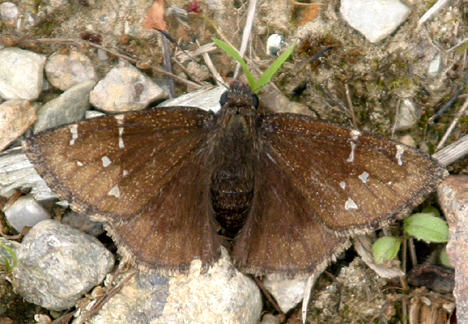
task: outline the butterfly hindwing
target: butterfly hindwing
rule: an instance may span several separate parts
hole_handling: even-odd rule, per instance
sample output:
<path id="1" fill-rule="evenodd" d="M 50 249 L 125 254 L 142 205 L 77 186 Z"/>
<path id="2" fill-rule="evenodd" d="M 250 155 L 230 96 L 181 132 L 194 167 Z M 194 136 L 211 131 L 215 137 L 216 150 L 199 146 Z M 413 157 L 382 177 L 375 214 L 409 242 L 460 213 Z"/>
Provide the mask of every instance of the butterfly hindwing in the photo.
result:
<path id="1" fill-rule="evenodd" d="M 211 114 L 195 108 L 182 108 L 172 107 L 97 118 L 47 131 L 26 140 L 24 145 L 27 155 L 40 174 L 60 197 L 69 201 L 74 209 L 94 216 L 111 224 L 110 230 L 124 252 L 135 257 L 140 264 L 165 268 L 175 268 L 186 265 L 194 258 L 200 258 L 207 262 L 213 261 L 219 252 L 219 243 L 212 223 L 213 215 L 209 194 L 209 184 L 210 171 L 206 161 L 208 155 L 206 146 L 209 129 L 208 123 L 213 118 Z"/>

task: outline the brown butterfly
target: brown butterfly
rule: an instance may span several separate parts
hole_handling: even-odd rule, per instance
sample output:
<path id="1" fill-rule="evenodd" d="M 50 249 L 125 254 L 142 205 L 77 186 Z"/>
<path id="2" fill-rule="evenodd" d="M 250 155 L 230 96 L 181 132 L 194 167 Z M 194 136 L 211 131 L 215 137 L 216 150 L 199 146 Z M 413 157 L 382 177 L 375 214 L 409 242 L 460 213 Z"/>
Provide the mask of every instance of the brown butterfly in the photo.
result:
<path id="1" fill-rule="evenodd" d="M 258 100 L 246 85 L 235 81 L 221 99 L 222 110 L 216 114 L 195 108 L 180 107 L 160 108 L 97 118 L 48 130 L 25 140 L 24 149 L 38 172 L 61 198 L 69 201 L 73 209 L 104 221 L 122 253 L 143 267 L 174 270 L 187 268 L 193 259 L 201 259 L 204 265 L 210 265 L 220 257 L 220 245 L 226 243 L 225 236 L 233 238 L 228 244 L 236 266 L 244 272 L 259 274 L 278 272 L 293 274 L 319 271 L 335 256 L 345 248 L 351 234 L 375 229 L 395 217 L 403 215 L 422 201 L 445 175 L 445 169 L 429 156 L 415 149 L 385 138 L 301 115 L 281 113 L 263 114 L 256 111 Z"/>

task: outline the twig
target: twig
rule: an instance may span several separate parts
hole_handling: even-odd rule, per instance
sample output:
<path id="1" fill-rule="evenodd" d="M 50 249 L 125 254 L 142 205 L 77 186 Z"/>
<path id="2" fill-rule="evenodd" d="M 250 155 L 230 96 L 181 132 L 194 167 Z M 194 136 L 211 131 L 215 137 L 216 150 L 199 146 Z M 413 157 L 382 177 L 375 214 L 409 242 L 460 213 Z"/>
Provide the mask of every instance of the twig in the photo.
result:
<path id="1" fill-rule="evenodd" d="M 276 302 L 270 294 L 265 288 L 263 285 L 263 284 L 256 276 L 252 276 L 257 285 L 275 309 L 278 313 L 282 323 L 285 319 L 285 316 L 278 304 Z"/>
<path id="2" fill-rule="evenodd" d="M 256 10 L 257 0 L 250 0 L 247 14 L 247 18 L 244 27 L 241 44 L 239 52 L 240 56 L 243 57 L 245 53 L 249 39 L 251 34 L 253 23 L 254 18 Z M 238 75 L 240 69 L 240 65 L 239 61 L 236 65 L 234 75 L 234 79 L 236 79 Z"/>
<path id="3" fill-rule="evenodd" d="M 435 150 L 437 151 L 438 150 L 442 147 L 453 130 L 458 122 L 458 121 L 468 107 L 468 96 L 460 109 L 457 113 L 452 122 L 446 131 L 444 135 L 437 146 Z"/>
<path id="4" fill-rule="evenodd" d="M 427 11 L 426 11 L 424 15 L 418 20 L 417 27 L 418 28 L 425 22 L 430 18 L 438 11 L 446 5 L 449 1 L 450 0 L 439 0 Z"/>
<path id="5" fill-rule="evenodd" d="M 345 83 L 345 93 L 349 111 L 351 116 L 353 127 L 357 128 L 357 122 L 355 117 L 354 110 L 351 98 L 349 87 L 347 83 Z"/>
<path id="6" fill-rule="evenodd" d="M 206 52 L 202 54 L 203 60 L 204 58 L 205 63 L 212 74 L 214 78 L 217 85 L 220 86 L 224 86 L 226 87 L 225 83 L 223 79 L 216 69 L 208 53 Z"/>
<path id="7" fill-rule="evenodd" d="M 459 139 L 455 142 L 445 147 L 439 151 L 433 154 L 432 157 L 439 161 L 442 165 L 446 166 L 451 164 L 456 161 L 462 158 L 468 154 L 468 134 Z"/>
<path id="8" fill-rule="evenodd" d="M 134 276 L 137 271 L 135 270 L 134 270 L 115 287 L 92 307 L 87 313 L 83 315 L 83 319 L 82 322 L 85 322 L 99 311 L 105 304 L 109 300 L 120 291 L 127 282 Z"/>

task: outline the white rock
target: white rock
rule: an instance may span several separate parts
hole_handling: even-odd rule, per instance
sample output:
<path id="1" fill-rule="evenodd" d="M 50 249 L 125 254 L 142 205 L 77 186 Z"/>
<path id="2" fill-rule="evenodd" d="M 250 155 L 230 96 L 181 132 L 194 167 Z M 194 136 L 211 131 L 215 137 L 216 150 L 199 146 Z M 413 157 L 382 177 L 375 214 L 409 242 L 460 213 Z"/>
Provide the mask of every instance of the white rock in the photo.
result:
<path id="1" fill-rule="evenodd" d="M 407 98 L 401 102 L 400 108 L 396 117 L 396 125 L 395 130 L 405 130 L 409 129 L 415 125 L 421 117 L 421 113 L 419 108 L 411 99 Z"/>
<path id="2" fill-rule="evenodd" d="M 304 290 L 307 282 L 307 278 L 296 278 L 288 279 L 284 278 L 279 275 L 271 274 L 272 275 L 267 275 L 263 282 L 266 289 L 270 292 L 277 302 L 283 312 L 286 313 L 293 308 L 300 302 L 302 301 L 304 294 Z"/>
<path id="3" fill-rule="evenodd" d="M 37 98 L 42 90 L 43 80 L 43 70 L 46 58 L 44 55 L 37 54 L 33 52 L 27 51 L 17 48 L 7 48 L 0 50 L 0 96 L 5 99 L 18 99 L 33 100 Z"/>
<path id="4" fill-rule="evenodd" d="M 38 223 L 42 221 L 51 218 L 49 214 L 40 204 L 35 201 L 33 197 L 29 195 L 25 195 L 17 199 L 9 208 L 5 210 L 5 215 L 9 224 L 18 232 L 21 233 L 26 225 L 27 226 L 32 227 Z"/>
<path id="5" fill-rule="evenodd" d="M 342 0 L 341 2 L 340 11 L 345 21 L 352 27 L 364 35 L 370 42 L 375 43 L 387 37 L 408 17 L 410 10 L 407 6 L 397 0 Z"/>
<path id="6" fill-rule="evenodd" d="M 100 109 L 109 112 L 122 112 L 136 110 L 141 110 L 145 108 L 153 101 L 166 97 L 165 91 L 155 83 L 147 76 L 130 64 L 122 62 L 119 65 L 110 70 L 106 77 L 100 81 L 90 93 L 90 100 L 91 104 Z"/>

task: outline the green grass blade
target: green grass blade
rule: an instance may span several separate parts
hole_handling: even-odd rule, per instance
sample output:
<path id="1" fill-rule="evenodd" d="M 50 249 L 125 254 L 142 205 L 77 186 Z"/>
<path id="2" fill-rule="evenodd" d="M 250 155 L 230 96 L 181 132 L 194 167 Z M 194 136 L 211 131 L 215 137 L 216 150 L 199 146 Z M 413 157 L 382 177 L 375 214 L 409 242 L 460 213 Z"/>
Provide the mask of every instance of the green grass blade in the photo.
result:
<path id="1" fill-rule="evenodd" d="M 292 53 L 296 45 L 295 41 L 291 46 L 282 53 L 268 68 L 261 76 L 252 89 L 256 94 L 259 90 L 259 89 L 271 80 L 273 76 L 280 68 L 289 57 Z"/>
<path id="2" fill-rule="evenodd" d="M 12 264 L 10 264 L 9 260 L 6 256 L 2 256 L 4 260 L 8 271 L 11 271 L 17 264 L 17 258 L 15 252 L 8 246 L 7 245 L 0 242 L 0 247 L 6 250 L 10 255 L 12 259 Z"/>
<path id="3" fill-rule="evenodd" d="M 224 51 L 231 56 L 238 62 L 239 62 L 246 76 L 248 81 L 251 88 L 252 90 L 256 83 L 256 82 L 245 61 L 236 50 L 226 43 L 218 39 L 214 38 L 211 39 L 216 43 L 216 45 Z"/>

